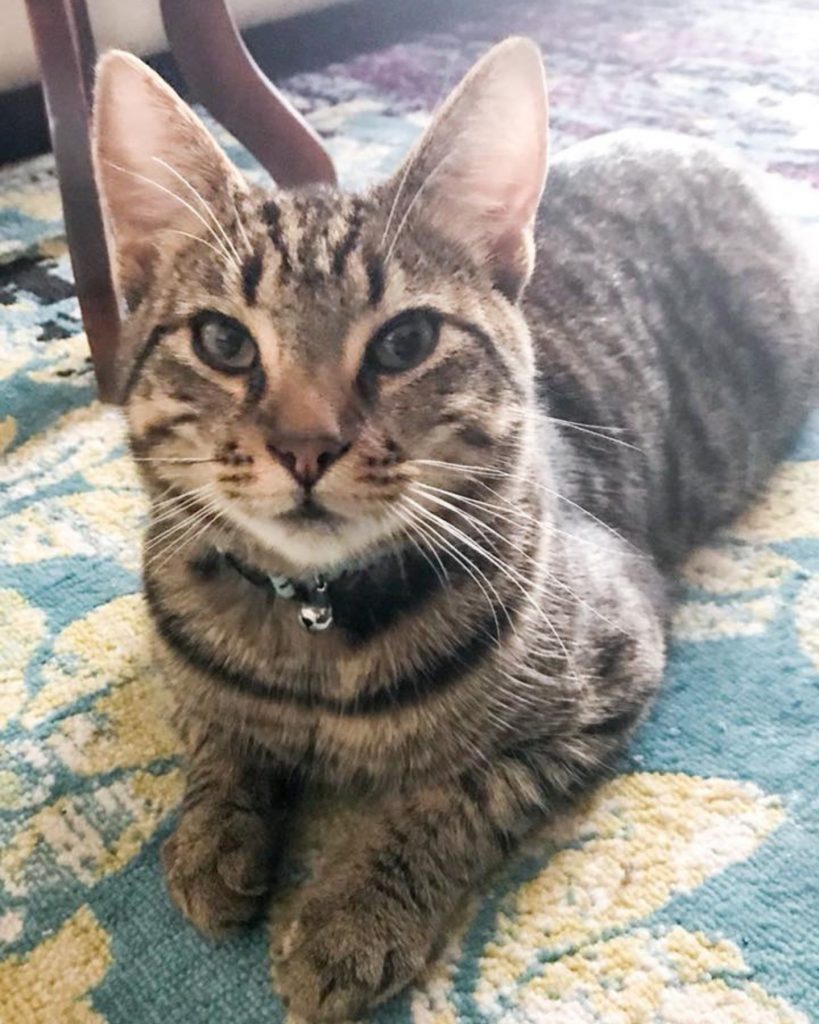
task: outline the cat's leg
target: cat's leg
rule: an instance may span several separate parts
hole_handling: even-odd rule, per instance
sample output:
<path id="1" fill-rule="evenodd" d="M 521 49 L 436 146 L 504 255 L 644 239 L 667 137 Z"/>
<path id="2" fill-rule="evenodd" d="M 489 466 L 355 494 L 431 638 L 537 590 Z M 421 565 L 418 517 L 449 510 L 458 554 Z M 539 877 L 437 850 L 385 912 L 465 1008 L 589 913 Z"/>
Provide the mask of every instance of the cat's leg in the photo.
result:
<path id="1" fill-rule="evenodd" d="M 627 601 L 623 584 L 610 614 L 640 611 L 641 615 L 610 634 L 611 621 L 592 620 L 599 632 L 589 636 L 582 678 L 567 680 L 565 688 L 545 685 L 540 706 L 530 704 L 516 731 L 478 767 L 407 793 L 391 794 L 369 807 L 366 821 L 305 888 L 292 924 L 283 936 L 279 980 L 280 991 L 293 1010 L 310 1019 L 346 1019 L 399 991 L 416 976 L 440 945 L 452 914 L 470 891 L 510 852 L 521 838 L 607 772 L 656 693 L 664 669 L 663 619 L 648 602 Z"/>
<path id="2" fill-rule="evenodd" d="M 517 840 L 571 794 L 603 759 L 594 756 L 618 742 L 612 734 L 585 745 L 564 740 L 529 740 L 499 755 L 492 770 L 468 773 L 451 782 L 390 799 L 374 809 L 370 821 L 304 891 L 295 918 L 282 938 L 279 989 L 292 1010 L 310 1019 L 345 1019 L 399 991 L 418 974 L 438 947 L 449 917 L 466 895 L 514 846 Z"/>
<path id="3" fill-rule="evenodd" d="M 253 750 L 221 733 L 215 726 L 202 726 L 186 738 L 189 750 L 185 793 L 176 830 L 163 846 L 162 857 L 168 889 L 175 904 L 199 930 L 216 938 L 255 917 L 265 906 L 277 858 L 285 808 L 285 784 L 275 765 L 261 752 Z"/>

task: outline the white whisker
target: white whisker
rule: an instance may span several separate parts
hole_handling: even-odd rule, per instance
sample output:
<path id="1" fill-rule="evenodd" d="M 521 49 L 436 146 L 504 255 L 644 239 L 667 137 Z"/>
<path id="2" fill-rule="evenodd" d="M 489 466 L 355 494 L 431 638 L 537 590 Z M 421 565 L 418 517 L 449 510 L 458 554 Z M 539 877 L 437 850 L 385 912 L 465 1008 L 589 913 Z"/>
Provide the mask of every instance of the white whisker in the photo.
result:
<path id="1" fill-rule="evenodd" d="M 547 493 L 556 500 L 564 502 L 574 509 L 594 522 L 609 534 L 628 546 L 633 551 L 642 556 L 634 544 L 621 534 L 614 528 L 572 499 L 550 488 L 539 481 L 533 481 L 532 486 Z M 514 479 L 514 474 L 502 470 L 436 460 L 419 459 L 413 461 L 418 465 L 427 465 L 472 474 L 476 477 L 484 475 L 501 479 Z M 488 485 L 481 483 L 484 488 Z"/>
<path id="2" fill-rule="evenodd" d="M 192 489 L 187 489 L 165 496 L 151 500 L 151 512 L 159 511 L 168 507 L 193 498 L 199 497 L 211 487 L 209 482 Z M 169 487 L 166 490 L 165 494 L 173 489 Z"/>
<path id="3" fill-rule="evenodd" d="M 405 534 L 418 552 L 427 562 L 435 574 L 442 588 L 446 589 L 450 584 L 449 576 L 443 563 L 434 548 L 430 548 L 431 553 L 438 562 L 437 568 L 427 552 L 417 538 L 422 536 L 411 519 L 405 518 L 400 507 L 396 507 L 395 512 L 404 524 Z"/>
<path id="4" fill-rule="evenodd" d="M 152 564 L 152 570 L 158 572 L 178 553 L 197 541 L 218 519 L 220 514 L 219 510 L 210 508 L 205 510 L 208 514 L 197 519 L 190 530 L 176 540 L 171 550 L 163 561 L 158 564 Z"/>
<path id="5" fill-rule="evenodd" d="M 432 494 L 427 494 L 428 499 L 443 505 L 465 518 L 473 525 L 506 543 L 538 571 L 544 572 L 551 583 L 567 593 L 588 611 L 613 629 L 620 631 L 618 626 L 587 602 L 545 565 L 538 562 L 518 544 L 506 537 L 483 521 L 455 507 Z M 455 500 L 462 501 L 508 515 L 520 512 L 512 507 L 506 508 L 482 502 L 438 488 L 433 488 L 417 481 L 413 486 L 424 491 L 437 491 L 448 495 Z M 533 525 L 540 529 L 550 530 L 549 524 L 538 520 L 526 513 L 521 513 Z"/>
<path id="6" fill-rule="evenodd" d="M 164 194 L 177 201 L 181 206 L 187 210 L 210 232 L 228 265 L 233 265 L 238 273 L 241 269 L 239 263 L 224 246 L 219 236 L 199 211 L 179 195 L 153 179 L 107 160 L 108 165 L 115 169 L 157 189 Z"/>
<path id="7" fill-rule="evenodd" d="M 547 418 L 552 422 L 568 428 L 626 448 L 637 452 L 641 454 L 645 454 L 643 449 L 631 443 L 615 437 L 611 437 L 604 433 L 599 429 L 594 429 L 586 425 L 550 416 Z"/>
<path id="8" fill-rule="evenodd" d="M 186 513 L 195 508 L 201 501 L 204 495 L 188 495 L 181 498 L 175 505 L 158 510 L 152 510 L 150 518 L 151 526 L 155 527 L 170 520 L 177 520 Z"/>
<path id="9" fill-rule="evenodd" d="M 189 464 L 212 463 L 221 461 L 214 457 L 201 458 L 197 457 L 134 457 L 132 455 L 132 461 L 140 463 L 161 463 L 184 464 Z"/>
<path id="10" fill-rule="evenodd" d="M 531 581 L 506 565 L 496 556 L 487 551 L 462 530 L 425 509 L 428 514 L 433 516 L 442 529 L 453 535 L 484 558 L 512 583 L 516 586 L 527 603 L 544 621 L 557 642 L 566 661 L 576 676 L 576 671 L 573 660 L 558 631 L 546 614 L 541 604 L 536 601 L 530 590 Z M 441 502 L 453 511 L 475 521 L 482 527 L 487 526 L 446 502 Z M 405 499 L 414 507 L 424 510 L 424 507 L 410 498 Z M 496 531 L 492 531 L 503 540 L 506 540 Z"/>
<path id="11" fill-rule="evenodd" d="M 497 615 L 497 607 L 501 608 L 514 632 L 514 624 L 499 593 L 486 576 L 472 561 L 455 547 L 436 527 L 441 521 L 421 505 L 417 507 L 421 514 L 421 519 L 403 504 L 404 510 L 411 518 L 417 529 L 426 536 L 430 544 L 429 537 L 437 541 L 438 545 L 463 568 L 480 589 L 493 616 L 496 631 L 495 636 L 499 638 L 501 634 L 499 621 Z M 489 590 L 491 590 L 496 603 L 492 601 Z"/>
<path id="12" fill-rule="evenodd" d="M 175 176 L 199 201 L 220 233 L 224 242 L 232 254 L 237 264 L 242 264 L 232 240 L 214 212 L 212 207 L 195 187 L 175 168 L 160 157 L 153 156 L 152 160 L 159 164 Z"/>
<path id="13" fill-rule="evenodd" d="M 393 251 L 413 209 L 427 186 L 444 165 L 452 158 L 453 153 L 446 153 L 439 162 L 430 172 L 419 186 L 409 203 L 400 220 L 384 257 L 384 262 L 385 266 L 389 264 Z"/>
<path id="14" fill-rule="evenodd" d="M 217 508 L 213 500 L 207 501 L 203 508 L 199 509 L 191 516 L 187 515 L 187 510 L 192 505 L 196 505 L 201 498 L 205 498 L 206 494 L 198 495 L 196 500 L 188 502 L 186 506 L 173 510 L 183 517 L 181 521 L 150 538 L 144 546 L 143 552 L 146 556 L 159 545 L 173 537 L 185 532 L 190 525 L 199 521 L 206 515 Z M 173 518 L 173 515 L 161 517 L 164 519 Z"/>
<path id="15" fill-rule="evenodd" d="M 397 207 L 407 182 L 409 174 L 416 162 L 421 150 L 418 150 L 406 161 L 405 166 L 389 211 L 384 230 L 380 241 L 379 248 L 383 248 L 385 242 L 388 236 Z"/>
<path id="16" fill-rule="evenodd" d="M 221 249 L 217 248 L 214 244 L 196 234 L 179 229 L 171 228 L 163 228 L 160 233 L 171 233 L 185 237 L 200 243 L 204 245 L 217 255 L 222 263 L 226 268 L 230 268 L 233 264 L 228 259 Z"/>

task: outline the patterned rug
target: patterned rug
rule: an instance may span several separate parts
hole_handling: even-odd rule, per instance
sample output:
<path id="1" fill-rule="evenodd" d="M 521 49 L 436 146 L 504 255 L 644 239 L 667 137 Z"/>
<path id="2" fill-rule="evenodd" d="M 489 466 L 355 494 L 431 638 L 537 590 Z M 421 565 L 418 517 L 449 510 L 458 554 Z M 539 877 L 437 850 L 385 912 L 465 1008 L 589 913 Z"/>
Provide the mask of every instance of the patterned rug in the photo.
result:
<path id="1" fill-rule="evenodd" d="M 590 1024 L 800 1024 L 819 1019 L 819 431 L 817 418 L 756 506 L 683 569 L 666 690 L 618 775 L 575 812 L 548 827 L 467 907 L 443 959 L 417 987 L 376 1013 L 378 1022 Z M 175 914 L 164 891 L 156 855 L 180 792 L 179 769 L 162 693 L 146 656 L 146 615 L 139 592 L 138 535 L 144 509 L 116 411 L 98 406 L 73 292 L 52 162 L 44 158 L 0 172 L 0 575 L 0 1023 L 8 1024 L 129 1024 L 281 1021 L 267 929 L 261 926 L 218 947 L 203 940 Z M 498 4 L 499 11 L 285 83 L 328 143 L 348 184 L 379 178 L 393 167 L 441 94 L 488 43 L 511 31 L 525 31 L 542 43 L 550 71 L 556 145 L 622 125 L 649 124 L 701 133 L 730 142 L 782 176 L 780 198 L 792 213 L 819 227 L 819 17 L 807 0 L 688 0 L 684 3 L 590 0 L 550 3 Z M 259 169 L 222 135 L 231 154 L 254 176 Z"/>

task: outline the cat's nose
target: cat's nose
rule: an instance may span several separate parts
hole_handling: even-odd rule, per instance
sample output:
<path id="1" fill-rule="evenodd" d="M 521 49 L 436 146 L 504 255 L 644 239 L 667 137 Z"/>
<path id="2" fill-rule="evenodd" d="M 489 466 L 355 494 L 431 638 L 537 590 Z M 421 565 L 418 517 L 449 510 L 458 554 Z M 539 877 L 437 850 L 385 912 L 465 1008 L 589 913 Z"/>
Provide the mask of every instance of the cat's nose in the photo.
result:
<path id="1" fill-rule="evenodd" d="M 269 440 L 267 444 L 268 451 L 285 467 L 298 484 L 306 489 L 314 486 L 332 464 L 336 461 L 351 447 L 340 438 L 327 435 L 299 437 L 297 436 L 279 437 Z"/>

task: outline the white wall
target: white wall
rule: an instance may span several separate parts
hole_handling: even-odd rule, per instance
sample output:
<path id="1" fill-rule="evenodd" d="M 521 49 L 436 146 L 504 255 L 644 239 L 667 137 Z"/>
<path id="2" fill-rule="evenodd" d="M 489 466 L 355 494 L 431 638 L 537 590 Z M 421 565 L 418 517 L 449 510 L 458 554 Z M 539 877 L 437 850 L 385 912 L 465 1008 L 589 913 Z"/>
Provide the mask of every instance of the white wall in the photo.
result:
<path id="1" fill-rule="evenodd" d="M 166 45 L 159 9 L 159 0 L 87 0 L 99 50 L 114 45 L 143 55 L 163 49 Z M 31 83 L 40 77 L 23 0 L 0 0 L 0 91 Z M 347 1 L 343 0 L 227 0 L 240 26 L 247 26 Z"/>

